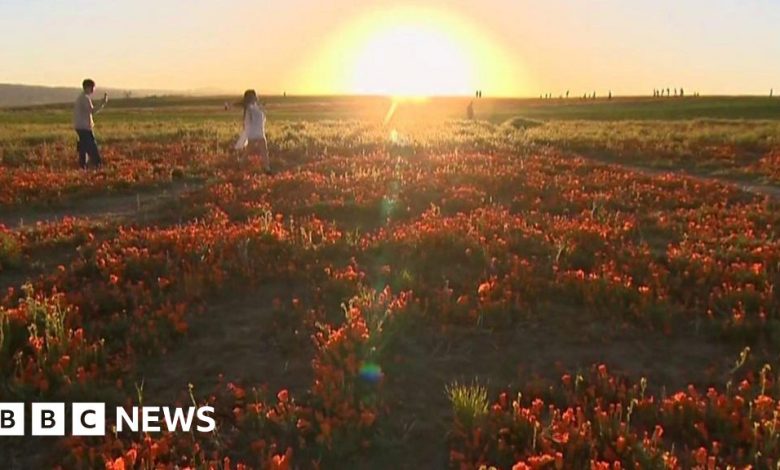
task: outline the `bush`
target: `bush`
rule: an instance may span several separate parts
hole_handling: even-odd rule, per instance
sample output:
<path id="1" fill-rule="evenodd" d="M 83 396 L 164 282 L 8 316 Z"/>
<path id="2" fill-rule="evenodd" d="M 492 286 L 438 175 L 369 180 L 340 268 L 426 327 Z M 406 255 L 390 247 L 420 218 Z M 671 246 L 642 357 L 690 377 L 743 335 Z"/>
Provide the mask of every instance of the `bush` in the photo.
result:
<path id="1" fill-rule="evenodd" d="M 504 122 L 502 126 L 511 127 L 518 130 L 524 130 L 541 126 L 545 125 L 543 122 L 522 117 L 518 116 L 518 117 L 511 118 Z"/>
<path id="2" fill-rule="evenodd" d="M 10 233 L 0 231 L 0 269 L 7 268 L 15 268 L 21 266 L 22 254 L 20 244 Z"/>

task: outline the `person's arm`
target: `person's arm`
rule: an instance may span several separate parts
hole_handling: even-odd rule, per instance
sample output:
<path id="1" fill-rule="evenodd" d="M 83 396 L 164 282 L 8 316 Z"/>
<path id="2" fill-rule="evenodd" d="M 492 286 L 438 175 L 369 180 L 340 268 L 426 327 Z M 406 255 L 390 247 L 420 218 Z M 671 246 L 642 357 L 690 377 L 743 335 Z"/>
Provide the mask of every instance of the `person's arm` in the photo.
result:
<path id="1" fill-rule="evenodd" d="M 246 130 L 243 130 L 234 145 L 234 149 L 236 150 L 240 150 L 244 149 L 247 145 L 248 144 L 248 140 Z"/>
<path id="2" fill-rule="evenodd" d="M 89 103 L 90 109 L 92 114 L 96 114 L 103 110 L 103 109 L 106 105 L 108 101 L 108 95 L 109 94 L 105 93 L 102 101 L 101 102 L 98 107 L 95 107 L 90 98 Z"/>
<path id="3" fill-rule="evenodd" d="M 248 144 L 248 139 L 247 134 L 249 127 L 248 123 L 251 118 L 247 115 L 251 113 L 246 113 L 244 117 L 242 130 L 234 146 L 234 150 L 241 150 L 245 148 Z"/>

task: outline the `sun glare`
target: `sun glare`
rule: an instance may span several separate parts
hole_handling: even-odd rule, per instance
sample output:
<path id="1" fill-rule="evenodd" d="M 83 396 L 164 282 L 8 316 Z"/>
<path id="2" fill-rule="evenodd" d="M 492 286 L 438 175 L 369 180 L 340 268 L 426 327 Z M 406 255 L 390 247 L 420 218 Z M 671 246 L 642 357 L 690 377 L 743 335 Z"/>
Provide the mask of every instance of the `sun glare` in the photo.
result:
<path id="1" fill-rule="evenodd" d="M 503 94 L 516 94 L 525 87 L 524 78 L 514 65 L 518 58 L 510 59 L 494 38 L 471 23 L 448 12 L 424 8 L 400 7 L 389 11 L 381 10 L 352 20 L 336 30 L 321 48 L 301 77 L 309 77 L 309 81 L 301 85 L 304 89 L 334 92 L 414 97 L 452 95 L 472 95 L 478 88 L 493 96 Z"/>
<path id="2" fill-rule="evenodd" d="M 352 81 L 349 87 L 358 93 L 403 96 L 423 96 L 449 94 L 470 94 L 477 87 L 474 75 L 475 66 L 463 49 L 446 31 L 436 30 L 427 24 L 404 24 L 390 25 L 366 39 L 354 62 Z"/>

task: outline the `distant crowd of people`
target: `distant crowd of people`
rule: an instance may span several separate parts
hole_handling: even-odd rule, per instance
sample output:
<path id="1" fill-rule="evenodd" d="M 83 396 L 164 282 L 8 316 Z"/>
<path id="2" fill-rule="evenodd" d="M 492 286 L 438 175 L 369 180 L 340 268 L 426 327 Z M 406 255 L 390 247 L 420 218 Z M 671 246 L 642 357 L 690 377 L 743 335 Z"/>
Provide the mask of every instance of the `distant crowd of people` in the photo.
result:
<path id="1" fill-rule="evenodd" d="M 580 99 L 583 100 L 597 100 L 597 94 L 594 90 L 592 93 L 584 93 Z M 549 100 L 557 98 L 551 93 L 544 93 L 539 95 L 539 99 L 545 99 Z M 565 94 L 558 94 L 557 99 L 561 100 L 565 99 L 569 99 L 570 95 L 570 90 L 566 90 Z M 610 100 L 614 97 L 611 90 L 609 90 L 606 96 L 607 99 Z"/>
<path id="2" fill-rule="evenodd" d="M 659 88 L 653 90 L 653 97 L 662 97 L 666 96 L 667 97 L 673 96 L 678 97 L 685 97 L 685 91 L 683 87 L 677 88 L 671 88 L 667 87 L 668 88 Z M 692 96 L 697 97 L 699 96 L 699 92 L 694 92 Z"/>
<path id="3" fill-rule="evenodd" d="M 686 96 L 684 88 L 680 87 L 679 90 L 676 88 L 670 88 L 669 87 L 665 88 L 653 89 L 653 97 L 672 97 L 670 96 L 679 97 L 684 97 Z M 773 96 L 773 88 L 770 88 L 769 95 L 768 95 L 771 99 Z M 700 92 L 695 92 L 690 96 L 696 97 L 700 96 Z"/>
<path id="4" fill-rule="evenodd" d="M 687 95 L 685 89 L 682 87 L 676 88 L 667 87 L 661 88 L 653 89 L 652 94 L 653 97 L 684 97 L 688 96 L 693 97 L 699 97 L 701 93 L 697 92 Z M 539 99 L 543 100 L 560 99 L 558 100 L 568 99 L 570 96 L 570 91 L 566 89 L 566 92 L 558 95 L 557 97 L 552 93 L 544 93 L 539 95 Z M 592 93 L 585 93 L 581 96 L 581 100 L 597 100 L 597 94 L 594 90 Z M 606 96 L 607 100 L 611 100 L 613 96 L 611 89 Z M 772 87 L 768 95 L 771 99 L 774 95 L 774 91 Z M 477 97 L 481 97 L 481 92 L 478 92 Z"/>
<path id="5" fill-rule="evenodd" d="M 84 169 L 101 167 L 102 159 L 94 132 L 94 115 L 102 111 L 108 103 L 108 94 L 104 93 L 102 101 L 95 107 L 92 98 L 96 85 L 93 79 L 85 79 L 82 83 L 82 91 L 76 99 L 74 104 L 73 125 L 78 137 L 77 145 L 78 161 L 80 168 Z M 266 117 L 265 110 L 258 98 L 256 91 L 252 89 L 247 89 L 244 94 L 241 104 L 243 108 L 243 130 L 233 148 L 247 157 L 258 157 L 267 175 L 271 172 L 270 160 L 265 132 Z M 227 111 L 230 107 L 230 103 L 226 102 L 224 106 Z"/>

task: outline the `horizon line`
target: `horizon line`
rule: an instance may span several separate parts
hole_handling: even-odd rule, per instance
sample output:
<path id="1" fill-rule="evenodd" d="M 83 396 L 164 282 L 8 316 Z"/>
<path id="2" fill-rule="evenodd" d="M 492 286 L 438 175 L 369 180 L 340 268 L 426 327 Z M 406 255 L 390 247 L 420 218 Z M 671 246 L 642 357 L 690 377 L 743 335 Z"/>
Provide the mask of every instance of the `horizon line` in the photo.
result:
<path id="1" fill-rule="evenodd" d="M 260 96 L 329 97 L 374 97 L 397 98 L 445 98 L 506 99 L 576 100 L 583 100 L 582 95 L 572 92 L 567 99 L 564 92 L 553 94 L 548 98 L 539 96 L 535 93 L 510 95 L 506 94 L 487 95 L 481 98 L 476 98 L 473 93 L 465 94 L 403 94 L 351 92 L 289 92 L 285 90 L 268 93 L 258 92 Z M 193 88 L 172 88 L 126 87 L 109 85 L 104 87 L 98 85 L 98 89 L 150 93 L 143 97 L 160 96 L 174 97 L 178 96 L 217 97 L 240 96 L 242 91 L 233 92 L 214 86 L 209 86 Z M 643 93 L 631 92 L 624 94 L 607 89 L 600 96 L 597 89 L 597 97 L 605 97 L 611 92 L 613 98 L 638 98 L 642 97 L 655 98 L 681 98 L 695 97 L 695 93 L 700 93 L 698 97 L 767 97 L 775 89 L 771 86 L 767 92 L 721 92 L 701 93 L 697 91 L 692 91 L 683 96 L 676 95 L 670 96 L 654 96 L 649 93 Z M 79 85 L 50 85 L 23 83 L 0 82 L 0 85 L 30 87 L 70 89 L 79 90 Z M 594 89 L 590 89 L 587 93 L 589 101 Z M 544 92 L 540 95 L 549 94 Z"/>

